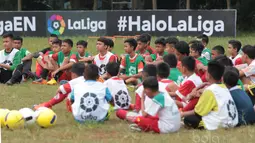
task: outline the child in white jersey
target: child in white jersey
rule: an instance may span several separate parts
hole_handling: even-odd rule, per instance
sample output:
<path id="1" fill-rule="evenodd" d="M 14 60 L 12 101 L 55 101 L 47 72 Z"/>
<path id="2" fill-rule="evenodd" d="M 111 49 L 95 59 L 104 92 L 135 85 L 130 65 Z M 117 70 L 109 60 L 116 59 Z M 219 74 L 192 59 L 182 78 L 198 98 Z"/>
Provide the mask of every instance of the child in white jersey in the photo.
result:
<path id="1" fill-rule="evenodd" d="M 131 98 L 129 95 L 128 89 L 127 88 L 124 82 L 124 80 L 118 77 L 120 67 L 118 63 L 112 62 L 111 62 L 106 65 L 106 72 L 108 80 L 105 81 L 104 84 L 105 85 L 108 87 L 114 100 L 115 105 L 114 109 L 129 109 L 129 107 L 131 103 Z"/>
<path id="2" fill-rule="evenodd" d="M 110 106 L 109 106 L 108 102 L 111 102 L 113 105 L 113 99 L 111 94 L 109 90 L 103 83 L 96 81 L 99 78 L 98 71 L 99 70 L 97 66 L 93 64 L 88 64 L 90 65 L 85 66 L 84 76 L 86 81 L 74 86 L 74 87 L 71 94 L 72 107 L 72 111 L 74 118 L 77 122 L 83 123 L 88 121 L 99 122 L 107 120 L 109 117 L 108 111 Z"/>
<path id="3" fill-rule="evenodd" d="M 62 85 L 58 88 L 57 93 L 52 99 L 48 101 L 35 106 L 34 109 L 39 109 L 37 108 L 42 107 L 53 108 L 51 107 L 61 102 L 70 95 L 71 92 L 74 86 L 80 83 L 83 83 L 85 80 L 83 75 L 85 66 L 84 65 L 83 63 L 76 63 L 72 66 L 71 71 L 71 76 L 72 80 Z M 67 99 L 67 103 L 66 101 L 68 111 L 71 111 L 69 99 Z"/>
<path id="4" fill-rule="evenodd" d="M 111 62 L 117 62 L 117 60 L 116 56 L 107 50 L 109 43 L 108 45 L 109 40 L 107 38 L 101 37 L 97 40 L 96 46 L 97 50 L 100 53 L 98 54 L 94 57 L 94 61 L 93 63 L 98 66 L 99 70 L 99 75 L 103 77 L 104 78 L 106 72 L 105 68 L 108 63 Z"/>
<path id="5" fill-rule="evenodd" d="M 130 125 L 130 128 L 134 130 L 153 131 L 157 133 L 167 133 L 179 131 L 181 118 L 177 107 L 175 103 L 167 93 L 168 92 L 160 92 L 159 89 L 159 85 L 156 77 L 149 77 L 144 80 L 143 84 L 144 90 L 142 96 L 142 101 L 145 100 L 145 95 L 152 100 L 152 103 L 145 108 L 144 102 L 141 102 L 141 108 L 142 116 L 139 116 L 135 118 L 134 122 L 135 124 Z M 155 118 L 156 115 L 158 115 L 158 118 Z"/>

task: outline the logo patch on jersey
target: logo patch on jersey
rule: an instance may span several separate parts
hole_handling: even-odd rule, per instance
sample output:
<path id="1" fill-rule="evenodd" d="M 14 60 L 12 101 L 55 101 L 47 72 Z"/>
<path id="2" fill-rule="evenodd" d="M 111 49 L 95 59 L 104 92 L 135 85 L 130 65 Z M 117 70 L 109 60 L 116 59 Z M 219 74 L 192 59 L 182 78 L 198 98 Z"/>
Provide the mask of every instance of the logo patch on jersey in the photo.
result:
<path id="1" fill-rule="evenodd" d="M 86 112 L 91 112 L 96 110 L 99 104 L 99 99 L 98 99 L 96 94 L 87 92 L 88 93 L 85 93 L 82 97 L 80 101 L 80 108 L 84 110 Z"/>
<path id="2" fill-rule="evenodd" d="M 106 73 L 106 68 L 105 70 L 106 66 L 105 64 L 101 64 L 99 68 L 99 74 L 102 75 Z"/>
<path id="3" fill-rule="evenodd" d="M 136 73 L 136 67 L 132 66 L 130 66 L 129 69 L 129 75 L 135 75 Z"/>
<path id="4" fill-rule="evenodd" d="M 231 117 L 232 121 L 233 120 L 236 118 L 237 114 L 236 108 L 235 107 L 235 103 L 233 101 L 229 100 L 227 106 L 229 117 Z"/>
<path id="5" fill-rule="evenodd" d="M 129 98 L 128 93 L 122 90 L 120 90 L 120 92 L 119 90 L 115 96 L 115 99 L 116 103 L 119 107 L 124 108 L 129 106 Z"/>
<path id="6" fill-rule="evenodd" d="M 12 66 L 12 62 L 8 60 L 6 60 L 2 63 L 6 65 Z M 6 70 L 8 69 L 4 68 L 2 69 Z"/>

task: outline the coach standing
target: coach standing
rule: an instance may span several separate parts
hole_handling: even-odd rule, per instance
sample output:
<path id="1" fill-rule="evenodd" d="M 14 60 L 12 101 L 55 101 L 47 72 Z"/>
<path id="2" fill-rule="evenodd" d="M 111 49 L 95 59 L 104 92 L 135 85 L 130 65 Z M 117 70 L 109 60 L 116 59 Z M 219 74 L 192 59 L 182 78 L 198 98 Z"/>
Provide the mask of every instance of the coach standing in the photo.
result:
<path id="1" fill-rule="evenodd" d="M 2 36 L 3 40 L 3 45 L 4 49 L 0 51 L 0 83 L 5 83 L 12 77 L 13 69 L 14 71 L 19 63 L 20 65 L 21 60 L 19 52 L 20 51 L 14 48 L 13 47 L 13 34 L 10 33 L 6 34 L 5 34 Z"/>

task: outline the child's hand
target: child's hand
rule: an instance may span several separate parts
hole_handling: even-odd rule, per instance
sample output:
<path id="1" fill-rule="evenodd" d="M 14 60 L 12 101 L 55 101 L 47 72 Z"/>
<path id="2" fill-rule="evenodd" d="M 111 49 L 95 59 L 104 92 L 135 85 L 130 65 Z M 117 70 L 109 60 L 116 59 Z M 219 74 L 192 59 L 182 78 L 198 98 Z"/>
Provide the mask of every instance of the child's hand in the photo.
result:
<path id="1" fill-rule="evenodd" d="M 51 77 L 55 77 L 56 75 L 59 71 L 58 69 L 56 70 L 54 72 L 53 71 L 51 75 L 53 76 Z"/>
<path id="2" fill-rule="evenodd" d="M 158 56 L 156 60 L 157 61 L 163 61 L 163 57 L 162 56 Z"/>

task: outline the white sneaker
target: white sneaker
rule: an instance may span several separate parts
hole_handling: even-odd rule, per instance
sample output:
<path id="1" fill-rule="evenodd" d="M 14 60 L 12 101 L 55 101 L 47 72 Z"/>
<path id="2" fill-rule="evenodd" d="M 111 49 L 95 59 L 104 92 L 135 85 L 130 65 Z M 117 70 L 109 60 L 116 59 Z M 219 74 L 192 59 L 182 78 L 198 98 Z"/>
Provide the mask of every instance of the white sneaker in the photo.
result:
<path id="1" fill-rule="evenodd" d="M 130 123 L 129 128 L 133 131 L 141 132 L 143 130 L 136 124 L 131 124 Z"/>

